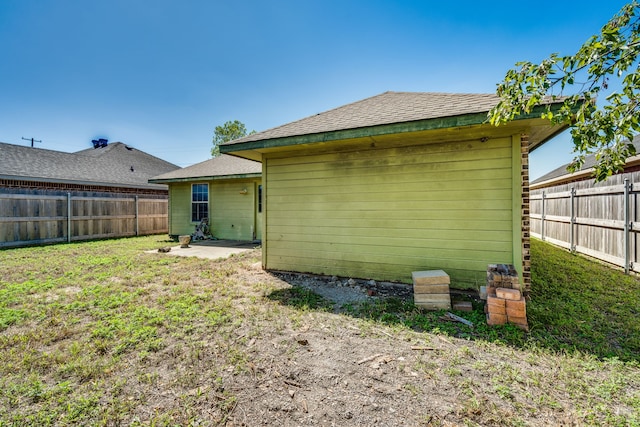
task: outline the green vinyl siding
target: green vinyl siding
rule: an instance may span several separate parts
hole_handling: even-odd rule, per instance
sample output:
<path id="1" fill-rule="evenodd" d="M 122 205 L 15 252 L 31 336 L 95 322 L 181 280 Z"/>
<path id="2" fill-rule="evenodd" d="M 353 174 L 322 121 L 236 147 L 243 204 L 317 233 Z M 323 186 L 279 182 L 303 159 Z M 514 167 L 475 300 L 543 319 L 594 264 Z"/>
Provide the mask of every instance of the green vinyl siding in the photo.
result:
<path id="1" fill-rule="evenodd" d="M 478 140 L 381 149 L 323 154 L 280 153 L 265 157 L 267 185 L 264 261 L 266 268 L 384 280 L 411 282 L 411 271 L 443 269 L 452 277 L 452 287 L 480 286 L 485 280 L 487 263 L 513 263 L 512 189 L 512 138 L 501 138 L 482 142 Z"/>
<path id="2" fill-rule="evenodd" d="M 169 234 L 174 235 L 193 234 L 196 226 L 199 222 L 192 221 L 192 207 L 191 192 L 193 183 L 208 183 L 209 195 L 209 224 L 213 236 L 220 239 L 243 240 L 253 240 L 256 230 L 261 231 L 261 214 L 257 212 L 257 184 L 261 183 L 261 179 L 230 179 L 228 180 L 219 180 L 173 183 L 169 183 L 169 201 L 170 205 Z M 241 193 L 244 189 L 248 190 L 246 194 Z"/>
<path id="3" fill-rule="evenodd" d="M 194 226 L 191 220 L 191 183 L 171 183 L 169 186 L 169 201 L 170 205 L 169 232 L 170 235 L 188 235 L 194 233 Z"/>
<path id="4" fill-rule="evenodd" d="M 234 180 L 225 182 L 216 182 L 211 188 L 211 220 L 213 233 L 216 237 L 221 239 L 244 240 L 253 240 L 256 230 L 256 190 L 255 181 L 249 180 Z"/>

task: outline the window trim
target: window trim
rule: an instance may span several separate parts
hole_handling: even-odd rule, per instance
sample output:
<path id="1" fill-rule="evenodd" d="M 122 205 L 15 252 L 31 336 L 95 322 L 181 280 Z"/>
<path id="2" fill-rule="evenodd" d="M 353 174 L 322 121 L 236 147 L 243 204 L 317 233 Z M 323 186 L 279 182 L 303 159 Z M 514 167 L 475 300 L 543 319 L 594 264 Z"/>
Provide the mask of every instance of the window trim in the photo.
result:
<path id="1" fill-rule="evenodd" d="M 191 222 L 200 222 L 205 216 L 208 220 L 209 212 L 209 196 L 210 192 L 208 183 L 191 183 L 191 207 L 190 211 L 191 215 Z M 194 191 L 197 186 L 205 186 L 206 190 L 206 193 L 201 192 L 195 193 Z M 194 200 L 196 194 L 205 194 L 206 200 Z M 198 209 L 195 207 L 203 207 L 204 206 L 203 210 Z"/>

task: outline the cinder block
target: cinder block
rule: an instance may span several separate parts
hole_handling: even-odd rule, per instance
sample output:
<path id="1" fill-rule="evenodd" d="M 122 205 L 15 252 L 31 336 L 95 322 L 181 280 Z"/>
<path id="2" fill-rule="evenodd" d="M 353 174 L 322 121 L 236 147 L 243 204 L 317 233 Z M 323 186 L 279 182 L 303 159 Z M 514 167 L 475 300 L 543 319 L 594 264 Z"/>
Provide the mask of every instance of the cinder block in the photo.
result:
<path id="1" fill-rule="evenodd" d="M 449 294 L 449 284 L 414 284 L 413 286 L 414 294 Z"/>
<path id="2" fill-rule="evenodd" d="M 450 278 L 448 274 L 442 270 L 431 270 L 429 271 L 420 271 L 412 272 L 412 278 L 414 287 L 417 285 L 444 285 L 442 284 L 450 285 Z"/>
<path id="3" fill-rule="evenodd" d="M 455 301 L 452 306 L 453 310 L 463 311 L 468 312 L 472 312 L 473 310 L 472 303 L 469 301 Z"/>
<path id="4" fill-rule="evenodd" d="M 451 309 L 451 301 L 450 296 L 447 292 L 447 294 L 414 294 L 414 301 L 415 305 L 429 310 Z"/>
<path id="5" fill-rule="evenodd" d="M 494 272 L 489 272 L 488 270 L 487 275 L 487 286 L 497 287 L 501 287 L 500 286 L 502 282 L 502 277 L 500 273 Z"/>
<path id="6" fill-rule="evenodd" d="M 518 278 L 518 274 L 513 265 L 509 264 L 489 264 L 487 268 L 487 287 L 515 289 L 521 290 L 521 286 Z"/>
<path id="7" fill-rule="evenodd" d="M 487 286 L 480 286 L 479 295 L 480 299 L 482 300 L 486 300 L 487 298 Z"/>
<path id="8" fill-rule="evenodd" d="M 494 297 L 489 296 L 487 300 L 486 307 L 486 313 L 493 314 L 506 315 L 506 307 L 505 300 L 500 298 Z"/>
<path id="9" fill-rule="evenodd" d="M 515 314 L 511 315 L 512 316 L 507 315 L 509 321 L 513 323 L 527 323 L 527 319 L 526 316 L 519 316 Z"/>
<path id="10" fill-rule="evenodd" d="M 507 309 L 524 312 L 526 313 L 526 300 L 523 296 L 518 300 L 505 300 Z"/>
<path id="11" fill-rule="evenodd" d="M 501 285 L 497 287 L 500 287 L 510 289 L 514 288 L 513 287 L 513 277 L 505 275 L 503 275 L 502 278 Z"/>
<path id="12" fill-rule="evenodd" d="M 491 305 L 487 305 L 488 308 L 487 313 L 492 314 L 494 314 L 507 315 L 506 308 L 505 306 Z"/>
<path id="13" fill-rule="evenodd" d="M 487 299 L 487 305 L 492 306 L 506 307 L 506 300 L 503 299 L 496 296 L 488 296 Z"/>
<path id="14" fill-rule="evenodd" d="M 506 308 L 506 313 L 508 317 L 521 318 L 526 318 L 526 311 L 523 309 L 514 309 Z"/>
<path id="15" fill-rule="evenodd" d="M 487 314 L 486 317 L 488 326 L 489 325 L 501 325 L 505 324 L 507 320 L 506 315 L 496 314 Z"/>
<path id="16" fill-rule="evenodd" d="M 506 276 L 512 276 L 517 274 L 514 265 L 510 264 L 489 264 L 487 270 L 490 271 L 494 271 Z"/>
<path id="17" fill-rule="evenodd" d="M 516 301 L 517 300 L 506 300 L 506 310 L 508 316 L 521 317 L 526 317 L 526 301 L 524 297 L 521 297 L 521 299 Z"/>
<path id="18" fill-rule="evenodd" d="M 513 324 L 523 329 L 528 331 L 528 323 L 526 317 L 511 317 L 507 316 L 507 322 Z"/>
<path id="19" fill-rule="evenodd" d="M 520 291 L 515 289 L 501 288 L 496 288 L 496 296 L 507 300 L 519 300 L 523 297 L 522 296 Z"/>
<path id="20" fill-rule="evenodd" d="M 512 315 L 511 316 L 507 314 L 507 320 L 512 323 L 517 324 L 524 324 L 528 323 L 527 320 L 526 316 L 522 316 Z"/>

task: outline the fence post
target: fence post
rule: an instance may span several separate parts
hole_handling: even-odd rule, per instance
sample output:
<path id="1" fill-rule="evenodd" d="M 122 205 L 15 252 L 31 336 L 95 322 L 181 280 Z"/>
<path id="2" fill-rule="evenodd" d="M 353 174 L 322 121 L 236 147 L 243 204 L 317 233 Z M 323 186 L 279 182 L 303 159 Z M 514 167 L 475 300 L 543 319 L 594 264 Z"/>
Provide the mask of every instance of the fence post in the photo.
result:
<path id="1" fill-rule="evenodd" d="M 72 228 L 71 223 L 72 219 L 72 211 L 71 194 L 69 191 L 67 194 L 67 242 L 70 243 L 71 241 L 71 232 Z"/>
<path id="2" fill-rule="evenodd" d="M 625 267 L 625 274 L 629 274 L 630 266 L 630 224 L 629 205 L 630 191 L 629 179 L 625 177 L 624 182 L 624 239 Z"/>
<path id="3" fill-rule="evenodd" d="M 574 253 L 576 249 L 575 236 L 575 226 L 576 222 L 575 205 L 575 198 L 576 192 L 575 187 L 571 187 L 570 198 L 570 217 L 571 215 L 570 222 L 570 251 Z"/>
<path id="4" fill-rule="evenodd" d="M 542 200 L 541 221 L 541 238 L 544 242 L 545 238 L 545 205 L 546 193 L 544 189 L 542 192 Z"/>
<path id="5" fill-rule="evenodd" d="M 139 234 L 139 209 L 138 202 L 139 204 L 139 199 L 138 195 L 135 195 L 135 235 L 138 236 Z"/>

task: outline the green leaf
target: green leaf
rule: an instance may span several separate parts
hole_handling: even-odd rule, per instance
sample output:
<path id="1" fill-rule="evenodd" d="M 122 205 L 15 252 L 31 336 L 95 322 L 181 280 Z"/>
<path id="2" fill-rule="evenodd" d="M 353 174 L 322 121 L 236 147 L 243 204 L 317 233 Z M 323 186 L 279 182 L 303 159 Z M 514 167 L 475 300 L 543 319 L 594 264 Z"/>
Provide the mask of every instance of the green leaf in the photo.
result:
<path id="1" fill-rule="evenodd" d="M 496 91 L 501 101 L 489 113 L 489 122 L 496 126 L 514 119 L 522 113 L 529 113 L 546 96 L 556 96 L 575 86 L 576 91 L 567 98 L 561 108 L 554 113 L 549 110 L 541 113 L 541 117 L 550 120 L 553 124 L 570 124 L 576 158 L 571 167 L 579 167 L 583 164 L 585 155 L 598 152 L 597 163 L 594 168 L 596 180 L 602 180 L 623 169 L 627 157 L 636 153 L 620 141 L 633 138 L 634 132 L 640 131 L 640 63 L 640 4 L 635 0 L 624 6 L 598 33 L 589 38 L 575 54 L 561 57 L 555 52 L 537 65 L 527 61 L 516 62 L 516 68 L 508 71 Z M 614 82 L 621 87 L 621 91 L 612 93 L 605 97 L 604 102 L 596 103 L 598 94 L 611 88 Z M 633 73 L 626 71 L 634 67 Z"/>

